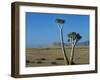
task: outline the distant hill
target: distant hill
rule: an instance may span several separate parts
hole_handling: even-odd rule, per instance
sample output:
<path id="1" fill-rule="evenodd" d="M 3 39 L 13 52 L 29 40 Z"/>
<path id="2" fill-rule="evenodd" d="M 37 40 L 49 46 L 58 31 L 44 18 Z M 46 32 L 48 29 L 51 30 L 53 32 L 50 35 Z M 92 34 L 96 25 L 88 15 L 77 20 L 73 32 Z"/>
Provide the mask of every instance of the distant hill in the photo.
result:
<path id="1" fill-rule="evenodd" d="M 88 46 L 89 45 L 89 41 L 86 41 L 78 43 L 78 45 Z"/>

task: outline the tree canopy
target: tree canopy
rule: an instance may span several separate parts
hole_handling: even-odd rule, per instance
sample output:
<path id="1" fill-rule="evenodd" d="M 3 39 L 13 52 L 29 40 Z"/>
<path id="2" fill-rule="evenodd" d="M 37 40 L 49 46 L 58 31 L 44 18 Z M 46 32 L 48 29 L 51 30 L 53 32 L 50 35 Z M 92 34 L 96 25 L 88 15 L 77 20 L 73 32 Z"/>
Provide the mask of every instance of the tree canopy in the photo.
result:
<path id="1" fill-rule="evenodd" d="M 56 23 L 60 24 L 64 24 L 65 22 L 65 20 L 61 19 L 56 19 Z"/>
<path id="2" fill-rule="evenodd" d="M 78 42 L 82 37 L 79 33 L 73 32 L 72 32 L 68 34 L 68 39 L 69 37 L 68 41 L 74 42 L 74 41 Z"/>

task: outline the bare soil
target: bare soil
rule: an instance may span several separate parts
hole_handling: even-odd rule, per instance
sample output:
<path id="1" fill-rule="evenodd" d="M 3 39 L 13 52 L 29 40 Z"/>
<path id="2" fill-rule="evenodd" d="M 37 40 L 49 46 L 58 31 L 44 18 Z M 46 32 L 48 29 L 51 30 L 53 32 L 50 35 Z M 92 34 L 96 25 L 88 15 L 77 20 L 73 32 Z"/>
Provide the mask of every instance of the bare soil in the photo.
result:
<path id="1" fill-rule="evenodd" d="M 55 66 L 60 65 L 65 65 L 65 62 L 63 56 L 62 51 L 60 47 L 56 48 L 58 47 L 54 48 L 56 47 L 49 47 L 47 48 L 27 48 L 26 51 L 26 67 L 34 67 L 39 66 L 37 67 L 42 66 L 54 66 L 57 65 Z M 89 64 L 89 47 L 87 46 L 79 46 L 75 48 L 75 52 L 73 53 L 75 53 L 74 58 L 74 65 L 87 64 Z M 67 46 L 66 48 L 65 46 L 67 57 L 68 55 L 68 59 L 70 57 L 71 49 L 71 47 Z"/>

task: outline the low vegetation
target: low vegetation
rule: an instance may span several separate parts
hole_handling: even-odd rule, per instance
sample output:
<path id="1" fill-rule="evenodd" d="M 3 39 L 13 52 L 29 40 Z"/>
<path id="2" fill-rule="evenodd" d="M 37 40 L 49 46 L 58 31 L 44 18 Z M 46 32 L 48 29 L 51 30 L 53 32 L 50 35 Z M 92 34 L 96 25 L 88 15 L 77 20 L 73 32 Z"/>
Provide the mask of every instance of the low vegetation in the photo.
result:
<path id="1" fill-rule="evenodd" d="M 65 65 L 64 59 L 62 54 L 60 53 L 62 52 L 61 49 L 62 48 L 55 48 L 57 47 L 53 48 L 55 47 L 51 47 L 49 48 L 48 49 L 48 50 L 44 48 L 43 49 L 37 48 L 38 49 L 32 48 L 26 49 L 26 67 L 30 67 L 43 66 L 53 66 L 58 65 L 56 66 Z M 75 66 L 76 65 L 85 64 L 89 64 L 89 47 L 87 46 L 76 46 L 75 50 L 73 51 L 75 52 L 73 60 Z M 68 56 L 68 60 L 70 57 L 71 47 L 70 46 L 66 46 L 65 48 L 67 56 Z"/>

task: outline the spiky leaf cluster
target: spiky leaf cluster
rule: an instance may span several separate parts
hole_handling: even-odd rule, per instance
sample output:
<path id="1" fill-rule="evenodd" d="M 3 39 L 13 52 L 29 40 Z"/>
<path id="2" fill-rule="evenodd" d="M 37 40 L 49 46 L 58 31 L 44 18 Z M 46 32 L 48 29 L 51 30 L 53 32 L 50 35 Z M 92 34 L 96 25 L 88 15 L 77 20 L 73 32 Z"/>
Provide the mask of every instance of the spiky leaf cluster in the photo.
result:
<path id="1" fill-rule="evenodd" d="M 56 23 L 60 24 L 64 24 L 65 22 L 65 20 L 61 19 L 56 19 Z"/>
<path id="2" fill-rule="evenodd" d="M 82 37 L 79 33 L 73 32 L 72 32 L 68 34 L 68 39 L 69 37 L 68 41 L 74 41 L 78 42 Z"/>

